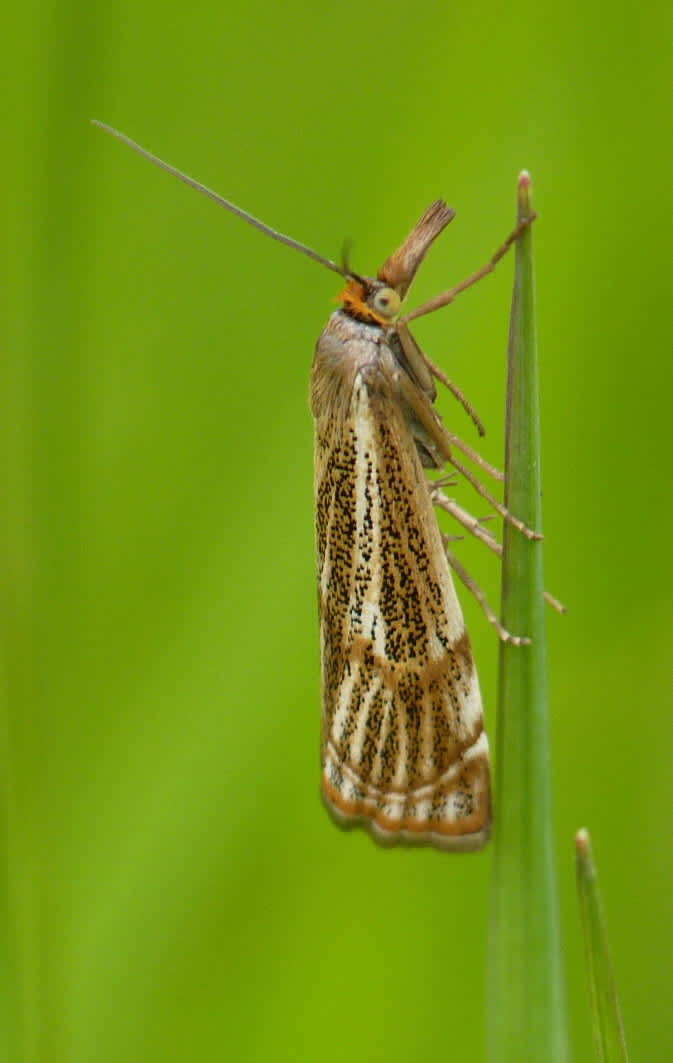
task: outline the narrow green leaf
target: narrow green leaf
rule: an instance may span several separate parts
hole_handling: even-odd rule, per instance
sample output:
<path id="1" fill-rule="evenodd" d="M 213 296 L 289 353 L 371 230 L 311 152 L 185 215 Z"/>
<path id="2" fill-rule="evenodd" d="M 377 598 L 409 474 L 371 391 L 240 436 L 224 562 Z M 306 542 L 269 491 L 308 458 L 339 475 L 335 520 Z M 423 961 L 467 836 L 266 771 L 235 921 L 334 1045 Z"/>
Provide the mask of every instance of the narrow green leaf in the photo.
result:
<path id="1" fill-rule="evenodd" d="M 596 1056 L 599 1063 L 627 1063 L 628 1058 L 617 991 L 608 947 L 606 923 L 597 882 L 597 876 L 588 832 L 583 828 L 576 834 L 576 871 L 578 896 L 585 941 L 585 951 Z"/>
<path id="2" fill-rule="evenodd" d="M 543 592 L 543 541 L 532 541 L 506 523 L 504 530 L 502 623 L 511 634 L 531 638 L 530 646 L 501 642 L 496 755 L 494 854 L 490 923 L 488 1054 L 489 1063 L 563 1063 L 568 1058 L 561 950 L 553 845 L 545 630 Z M 534 295 L 533 232 L 529 225 L 517 240 L 514 290 L 510 325 L 505 464 L 507 509 L 539 533 L 542 529 L 538 379 Z M 532 217 L 530 177 L 523 172 L 518 183 L 518 221 Z"/>

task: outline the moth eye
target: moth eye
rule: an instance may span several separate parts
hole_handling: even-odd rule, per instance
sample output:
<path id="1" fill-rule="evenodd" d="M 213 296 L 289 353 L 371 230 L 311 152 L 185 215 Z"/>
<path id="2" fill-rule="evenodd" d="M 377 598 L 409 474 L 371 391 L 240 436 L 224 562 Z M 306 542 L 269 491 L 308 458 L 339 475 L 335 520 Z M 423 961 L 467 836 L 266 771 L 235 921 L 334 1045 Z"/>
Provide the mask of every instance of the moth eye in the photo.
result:
<path id="1" fill-rule="evenodd" d="M 401 305 L 401 300 L 399 295 L 393 288 L 385 287 L 375 292 L 372 298 L 371 303 L 372 307 L 383 317 L 391 319 L 398 313 Z"/>

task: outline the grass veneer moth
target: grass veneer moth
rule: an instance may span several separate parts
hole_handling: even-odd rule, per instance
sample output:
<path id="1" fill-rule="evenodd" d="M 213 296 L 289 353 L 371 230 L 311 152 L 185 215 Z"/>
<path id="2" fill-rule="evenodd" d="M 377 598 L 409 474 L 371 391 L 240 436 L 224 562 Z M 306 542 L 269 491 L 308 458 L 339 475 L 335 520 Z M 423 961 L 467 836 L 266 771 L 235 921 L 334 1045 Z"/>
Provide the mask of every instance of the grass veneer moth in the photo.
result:
<path id="1" fill-rule="evenodd" d="M 447 304 L 494 268 L 530 219 L 516 228 L 484 268 L 403 318 L 400 308 L 425 253 L 455 215 L 441 199 L 428 208 L 398 250 L 385 261 L 375 278 L 360 275 L 274 230 L 108 126 L 97 123 L 156 164 L 280 242 L 300 251 L 347 279 L 337 308 L 316 343 L 311 378 L 311 407 L 315 423 L 315 491 L 322 685 L 322 793 L 328 809 L 340 825 L 364 824 L 378 841 L 429 844 L 448 850 L 479 849 L 489 838 L 491 813 L 489 761 L 480 690 L 469 641 L 451 575 L 451 565 L 476 594 L 502 638 L 524 643 L 503 630 L 479 591 L 449 551 L 434 512 L 438 504 L 498 553 L 499 546 L 483 525 L 444 494 L 448 480 L 428 481 L 424 469 L 452 466 L 504 517 L 530 538 L 537 537 L 501 505 L 456 457 L 456 449 L 496 477 L 503 477 L 444 427 L 434 407 L 436 378 L 448 385 L 483 433 L 479 419 L 455 385 L 425 357 L 409 332 L 408 321 Z"/>

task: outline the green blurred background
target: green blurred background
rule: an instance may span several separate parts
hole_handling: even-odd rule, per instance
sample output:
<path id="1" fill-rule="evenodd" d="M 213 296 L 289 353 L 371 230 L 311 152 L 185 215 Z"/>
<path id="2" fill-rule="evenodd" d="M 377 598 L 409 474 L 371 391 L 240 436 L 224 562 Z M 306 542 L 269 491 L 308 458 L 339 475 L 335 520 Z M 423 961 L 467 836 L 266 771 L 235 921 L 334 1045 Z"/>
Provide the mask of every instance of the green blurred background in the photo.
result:
<path id="1" fill-rule="evenodd" d="M 572 862 L 574 830 L 590 827 L 603 887 L 628 1040 L 635 1060 L 673 1059 L 673 839 L 670 280 L 671 275 L 669 3 L 541 4 L 268 4 L 206 1 L 189 4 L 26 3 L 4 16 L 3 314 L 3 874 L 0 913 L 2 1058 L 12 1063 L 296 1059 L 340 1060 L 483 1059 L 489 853 L 453 857 L 430 851 L 380 851 L 363 834 L 342 835 L 329 822 L 318 799 L 319 689 L 312 518 L 312 431 L 306 398 L 312 347 L 339 290 L 332 275 L 256 233 L 87 124 L 92 116 L 111 123 L 281 229 L 335 258 L 351 236 L 355 268 L 373 272 L 437 195 L 459 211 L 416 281 L 414 302 L 432 296 L 484 262 L 513 225 L 516 174 L 527 166 L 534 178 L 543 423 L 547 586 L 571 607 L 566 618 L 548 615 L 556 828 L 571 1033 L 577 1062 L 593 1058 Z M 489 427 L 483 453 L 501 461 L 506 333 L 512 262 L 415 331 L 420 341 L 469 395 Z M 493 734 L 497 642 L 477 606 L 463 595 Z M 498 565 L 472 542 L 459 555 L 496 602 Z M 441 400 L 448 423 L 474 443 L 472 429 L 456 403 Z M 456 497 L 479 514 L 483 509 L 463 486 Z"/>

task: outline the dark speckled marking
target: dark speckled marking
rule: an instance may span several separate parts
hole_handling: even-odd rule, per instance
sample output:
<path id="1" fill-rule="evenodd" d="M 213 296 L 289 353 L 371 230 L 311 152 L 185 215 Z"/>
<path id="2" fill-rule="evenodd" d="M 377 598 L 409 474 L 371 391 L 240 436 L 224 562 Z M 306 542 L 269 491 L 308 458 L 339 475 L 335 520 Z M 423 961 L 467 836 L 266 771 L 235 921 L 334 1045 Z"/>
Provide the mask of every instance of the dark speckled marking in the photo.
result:
<path id="1" fill-rule="evenodd" d="M 450 582 L 448 566 L 416 447 L 384 366 L 386 347 L 382 343 L 354 378 L 342 374 L 352 394 L 348 401 L 339 390 L 342 378 L 330 377 L 334 413 L 320 410 L 316 425 L 316 519 L 319 577 L 329 571 L 326 593 L 319 593 L 323 681 L 323 765 L 330 764 L 323 785 L 327 801 L 346 818 L 370 818 L 382 830 L 416 832 L 431 828 L 440 834 L 485 833 L 490 815 L 488 767 L 485 755 L 464 759 L 482 732 L 477 683 L 469 642 Z M 314 370 L 314 395 L 329 391 L 319 374 L 326 371 L 317 354 Z M 340 695 L 350 683 L 347 711 L 339 711 Z M 396 793 L 403 799 L 403 810 L 392 814 Z M 469 719 L 465 718 L 464 705 L 472 694 Z M 375 600 L 378 608 L 366 613 L 366 603 Z M 364 484 L 358 509 L 358 483 Z"/>

